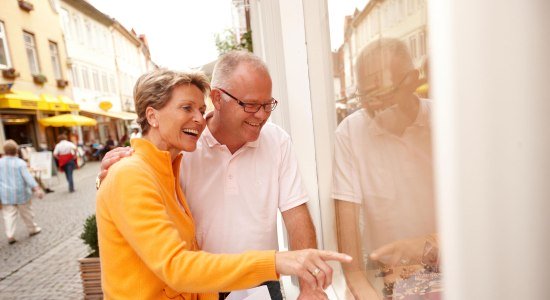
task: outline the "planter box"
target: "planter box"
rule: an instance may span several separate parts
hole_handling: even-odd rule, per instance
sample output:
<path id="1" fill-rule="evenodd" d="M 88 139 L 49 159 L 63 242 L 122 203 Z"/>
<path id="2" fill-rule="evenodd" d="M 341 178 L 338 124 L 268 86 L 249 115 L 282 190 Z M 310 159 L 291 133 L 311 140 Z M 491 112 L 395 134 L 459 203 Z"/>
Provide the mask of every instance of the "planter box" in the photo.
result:
<path id="1" fill-rule="evenodd" d="M 57 87 L 62 88 L 64 88 L 68 85 L 68 81 L 67 80 L 59 79 L 55 82 L 57 83 Z"/>
<path id="2" fill-rule="evenodd" d="M 23 10 L 27 12 L 29 12 L 33 10 L 34 8 L 33 4 L 27 1 L 23 0 L 18 0 L 19 7 Z"/>
<path id="3" fill-rule="evenodd" d="M 100 261 L 99 257 L 88 257 L 79 259 L 81 275 L 82 282 L 83 286 L 84 298 L 86 300 L 90 300 L 103 299 L 103 294 L 101 284 L 101 272 Z"/>
<path id="4" fill-rule="evenodd" d="M 32 75 L 34 83 L 41 85 L 43 85 L 46 81 L 47 83 L 47 77 L 45 75 L 39 74 L 34 74 Z"/>
<path id="5" fill-rule="evenodd" d="M 6 69 L 2 70 L 2 75 L 4 78 L 12 80 L 15 79 L 20 76 L 20 73 L 18 72 L 13 68 L 8 68 L 10 69 Z"/>

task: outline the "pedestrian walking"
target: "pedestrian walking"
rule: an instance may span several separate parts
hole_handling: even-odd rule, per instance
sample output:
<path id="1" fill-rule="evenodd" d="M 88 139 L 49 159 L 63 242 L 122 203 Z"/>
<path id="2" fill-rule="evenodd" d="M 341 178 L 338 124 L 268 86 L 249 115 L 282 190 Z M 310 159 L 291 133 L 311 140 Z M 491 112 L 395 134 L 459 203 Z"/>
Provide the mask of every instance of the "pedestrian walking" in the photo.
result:
<path id="1" fill-rule="evenodd" d="M 76 154 L 77 148 L 75 144 L 67 140 L 67 136 L 64 134 L 58 135 L 58 144 L 55 146 L 53 154 L 56 159 L 57 159 L 59 168 L 65 173 L 68 182 L 69 188 L 69 192 L 72 193 L 76 190 L 74 188 L 73 175 L 73 171 L 76 167 Z"/>
<path id="2" fill-rule="evenodd" d="M 6 234 L 10 245 L 16 242 L 14 236 L 16 229 L 16 219 L 19 212 L 28 230 L 30 236 L 33 236 L 41 232 L 41 228 L 36 225 L 33 221 L 34 215 L 31 208 L 31 199 L 33 194 L 40 199 L 45 195 L 43 191 L 31 175 L 27 167 L 27 163 L 23 160 L 17 157 L 18 145 L 14 140 L 7 140 L 3 146 L 5 156 L 0 159 L 0 198 L 2 205 L 2 214 L 4 219 Z"/>

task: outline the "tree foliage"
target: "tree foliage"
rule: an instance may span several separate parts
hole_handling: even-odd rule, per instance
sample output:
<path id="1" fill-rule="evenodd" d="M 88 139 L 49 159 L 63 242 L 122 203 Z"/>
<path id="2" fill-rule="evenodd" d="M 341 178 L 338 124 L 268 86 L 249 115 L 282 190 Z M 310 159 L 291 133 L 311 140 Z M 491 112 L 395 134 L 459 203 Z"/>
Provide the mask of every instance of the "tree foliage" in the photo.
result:
<path id="1" fill-rule="evenodd" d="M 240 38 L 240 42 L 238 41 L 237 36 L 234 30 L 228 29 L 220 33 L 216 34 L 215 42 L 219 55 L 222 55 L 230 51 L 237 50 L 246 50 L 250 52 L 253 52 L 252 38 L 251 31 L 248 31 L 242 34 Z"/>

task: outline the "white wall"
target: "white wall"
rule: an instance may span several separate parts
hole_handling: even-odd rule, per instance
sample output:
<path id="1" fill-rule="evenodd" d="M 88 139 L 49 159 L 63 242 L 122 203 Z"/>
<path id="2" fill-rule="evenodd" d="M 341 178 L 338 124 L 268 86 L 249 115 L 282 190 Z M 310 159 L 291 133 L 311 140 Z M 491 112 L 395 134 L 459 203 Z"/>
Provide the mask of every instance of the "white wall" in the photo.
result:
<path id="1" fill-rule="evenodd" d="M 476 299 L 514 300 L 521 299 L 549 299 L 550 257 L 550 146 L 550 97 L 548 91 L 550 72 L 550 2 L 546 0 L 520 1 L 502 1 L 449 0 L 430 2 L 428 7 L 432 47 L 432 73 L 435 104 L 435 142 L 439 208 L 439 220 L 441 227 L 446 300 Z"/>

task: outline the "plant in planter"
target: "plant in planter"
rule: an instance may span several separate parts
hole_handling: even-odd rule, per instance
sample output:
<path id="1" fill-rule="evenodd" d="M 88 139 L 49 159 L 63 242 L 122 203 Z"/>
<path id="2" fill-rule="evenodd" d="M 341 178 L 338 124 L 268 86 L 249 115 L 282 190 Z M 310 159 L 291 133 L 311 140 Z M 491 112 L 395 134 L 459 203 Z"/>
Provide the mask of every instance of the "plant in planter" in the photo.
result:
<path id="1" fill-rule="evenodd" d="M 20 76 L 20 73 L 18 72 L 13 68 L 10 68 L 2 70 L 2 76 L 7 79 L 15 79 Z"/>
<path id="2" fill-rule="evenodd" d="M 68 81 L 63 79 L 57 79 L 56 84 L 57 82 L 57 87 L 61 88 L 65 88 L 68 84 Z"/>
<path id="3" fill-rule="evenodd" d="M 19 7 L 23 10 L 27 12 L 29 12 L 33 10 L 34 8 L 33 4 L 28 1 L 22 0 L 18 0 Z"/>
<path id="4" fill-rule="evenodd" d="M 34 74 L 32 75 L 34 83 L 42 85 L 43 84 L 46 82 L 47 82 L 47 77 L 45 75 L 41 74 Z"/>
<path id="5" fill-rule="evenodd" d="M 90 216 L 85 220 L 83 232 L 80 237 L 91 250 L 91 254 L 85 258 L 79 259 L 84 295 L 84 299 L 101 299 L 103 295 L 101 284 L 101 271 L 99 255 L 99 250 L 96 218 L 95 214 Z"/>

